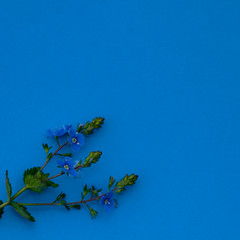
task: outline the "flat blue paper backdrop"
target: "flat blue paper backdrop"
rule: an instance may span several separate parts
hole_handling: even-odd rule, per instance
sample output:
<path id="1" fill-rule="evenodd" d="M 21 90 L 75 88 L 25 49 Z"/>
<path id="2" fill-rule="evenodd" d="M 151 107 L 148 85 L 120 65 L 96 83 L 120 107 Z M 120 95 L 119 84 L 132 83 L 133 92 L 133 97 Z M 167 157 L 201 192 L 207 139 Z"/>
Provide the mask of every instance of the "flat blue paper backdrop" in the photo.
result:
<path id="1" fill-rule="evenodd" d="M 7 168 L 14 192 L 22 186 L 22 173 L 27 167 L 43 165 L 45 155 L 41 145 L 45 141 L 45 130 L 66 124 L 83 123 L 99 115 L 106 118 L 104 127 L 88 138 L 81 152 L 74 155 L 76 159 L 85 158 L 90 151 L 103 150 L 101 161 L 91 168 L 83 170 L 79 179 L 75 180 L 64 176 L 56 180 L 61 185 L 61 189 L 49 189 L 41 195 L 27 192 L 18 199 L 23 202 L 33 201 L 37 202 L 52 201 L 61 190 L 67 193 L 67 200 L 79 200 L 82 186 L 87 183 L 106 189 L 110 175 L 120 178 L 126 174 L 134 172 L 140 176 L 137 184 L 118 197 L 119 208 L 109 214 L 105 213 L 96 202 L 93 206 L 100 214 L 94 221 L 86 209 L 68 211 L 58 207 L 28 207 L 37 222 L 31 223 L 21 218 L 8 206 L 0 222 L 0 239 L 86 239 L 118 239 L 215 240 L 240 240 L 240 173 L 240 93 L 239 65 L 240 61 L 240 14 L 240 1 L 207 0 L 195 1 L 148 0 L 84 1 L 68 0 L 42 1 L 21 1 L 1 0 L 0 5 L 0 122 L 1 126 L 0 177 L 0 199 L 6 200 L 4 177 Z M 45 168 L 54 174 L 59 171 L 54 160 Z"/>

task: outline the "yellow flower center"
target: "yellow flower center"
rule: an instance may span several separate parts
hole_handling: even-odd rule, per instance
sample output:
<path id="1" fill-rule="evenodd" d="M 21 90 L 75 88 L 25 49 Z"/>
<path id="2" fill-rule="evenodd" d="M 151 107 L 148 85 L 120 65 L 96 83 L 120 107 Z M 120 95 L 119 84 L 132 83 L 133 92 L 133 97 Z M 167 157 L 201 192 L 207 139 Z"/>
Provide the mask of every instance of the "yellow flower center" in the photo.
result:
<path id="1" fill-rule="evenodd" d="M 77 139 L 76 138 L 72 138 L 72 142 L 75 143 L 77 142 Z"/>
<path id="2" fill-rule="evenodd" d="M 69 166 L 67 165 L 68 164 L 64 165 L 64 168 L 67 170 L 69 170 Z"/>

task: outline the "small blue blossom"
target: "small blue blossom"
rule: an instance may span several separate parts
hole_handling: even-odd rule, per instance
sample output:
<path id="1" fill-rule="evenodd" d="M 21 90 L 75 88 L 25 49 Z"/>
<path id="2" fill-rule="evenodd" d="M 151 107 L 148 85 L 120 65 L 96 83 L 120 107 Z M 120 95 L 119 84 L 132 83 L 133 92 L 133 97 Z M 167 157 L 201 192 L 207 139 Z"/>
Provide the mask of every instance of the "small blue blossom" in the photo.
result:
<path id="1" fill-rule="evenodd" d="M 100 202 L 102 207 L 104 207 L 107 212 L 108 212 L 113 209 L 115 208 L 115 202 L 113 198 L 114 193 L 112 192 L 114 191 L 111 191 L 109 192 L 105 195 L 101 197 Z"/>
<path id="2" fill-rule="evenodd" d="M 64 136 L 68 131 L 71 126 L 72 125 L 69 125 L 65 124 L 67 125 L 62 125 L 64 126 L 60 128 L 56 128 L 55 130 L 48 129 L 47 132 L 47 137 L 49 138 L 53 137 L 57 137 Z"/>
<path id="3" fill-rule="evenodd" d="M 74 169 L 75 165 L 75 162 L 71 159 L 73 158 L 67 157 L 66 156 L 63 160 L 59 159 L 58 161 L 57 159 L 57 163 L 62 169 L 65 173 L 69 173 L 71 176 L 75 177 L 77 176 L 77 172 L 75 168 Z"/>
<path id="4" fill-rule="evenodd" d="M 85 138 L 83 134 L 76 132 L 71 126 L 68 131 L 70 137 L 67 138 L 68 141 L 71 145 L 72 150 L 76 152 L 78 152 L 82 146 L 83 146 L 85 142 Z"/>

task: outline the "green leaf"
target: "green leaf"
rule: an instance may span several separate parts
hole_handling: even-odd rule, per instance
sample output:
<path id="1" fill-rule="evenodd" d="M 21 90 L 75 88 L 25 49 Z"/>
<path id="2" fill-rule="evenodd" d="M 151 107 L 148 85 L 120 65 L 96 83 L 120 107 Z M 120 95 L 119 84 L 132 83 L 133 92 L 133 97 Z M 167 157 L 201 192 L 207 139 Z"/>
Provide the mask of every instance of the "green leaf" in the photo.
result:
<path id="1" fill-rule="evenodd" d="M 46 153 L 47 155 L 49 151 L 52 147 L 49 147 L 48 144 L 42 144 L 43 147 Z"/>
<path id="2" fill-rule="evenodd" d="M 66 194 L 62 192 L 57 196 L 57 197 L 54 202 L 54 203 L 59 201 L 65 198 L 66 196 Z"/>
<path id="3" fill-rule="evenodd" d="M 68 203 L 64 200 L 61 200 L 60 203 L 60 205 L 64 206 L 67 210 L 70 210 L 70 207 L 65 203 Z"/>
<path id="4" fill-rule="evenodd" d="M 78 160 L 80 161 L 77 161 L 77 164 L 75 168 L 77 170 L 81 169 L 79 168 L 82 167 L 82 160 Z"/>
<path id="5" fill-rule="evenodd" d="M 65 204 L 66 205 L 64 205 L 67 210 L 70 210 L 70 207 L 69 206 Z"/>
<path id="6" fill-rule="evenodd" d="M 110 176 L 109 181 L 108 192 L 110 190 L 113 185 L 116 181 L 117 180 L 113 179 L 115 178 Z"/>
<path id="7" fill-rule="evenodd" d="M 60 205 L 66 205 L 66 201 L 65 200 L 61 200 L 60 203 Z"/>
<path id="8" fill-rule="evenodd" d="M 84 198 L 83 192 L 82 191 L 81 194 L 81 202 Z"/>
<path id="9" fill-rule="evenodd" d="M 89 205 L 85 203 L 85 204 L 87 207 L 92 217 L 95 218 L 97 216 L 98 212 L 93 209 L 92 208 L 88 206 Z"/>
<path id="10" fill-rule="evenodd" d="M 91 188 L 87 188 L 87 184 L 86 184 L 83 189 L 83 195 L 86 196 L 91 190 Z"/>
<path id="11" fill-rule="evenodd" d="M 24 206 L 20 205 L 16 202 L 12 201 L 11 204 L 14 209 L 23 217 L 33 222 L 35 222 L 34 216 L 33 218 L 30 213 L 25 209 L 28 209 Z"/>
<path id="12" fill-rule="evenodd" d="M 69 206 L 70 208 L 81 209 L 81 206 L 79 205 L 71 205 Z"/>
<path id="13" fill-rule="evenodd" d="M 83 124 L 78 124 L 77 128 L 77 132 L 81 132 L 83 129 Z"/>
<path id="14" fill-rule="evenodd" d="M 99 195 L 99 192 L 103 189 L 97 189 L 93 186 L 90 188 L 86 187 L 88 186 L 86 184 L 83 188 L 83 191 L 81 193 L 81 201 L 84 199 L 87 194 L 91 193 L 91 198 L 96 197 L 100 196 Z"/>
<path id="15" fill-rule="evenodd" d="M 116 190 L 117 193 L 124 191 L 126 189 L 125 187 L 135 184 L 136 180 L 137 182 L 138 176 L 139 175 L 131 174 L 129 177 L 128 173 L 126 176 L 125 174 L 125 177 L 118 182 L 116 183 L 115 187 L 119 189 Z"/>
<path id="16" fill-rule="evenodd" d="M 119 193 L 127 189 L 123 187 L 121 189 L 120 187 L 117 191 L 116 189 L 116 193 Z"/>
<path id="17" fill-rule="evenodd" d="M 47 183 L 46 184 L 51 187 L 56 188 L 59 186 L 59 185 L 49 180 L 45 182 Z"/>
<path id="18" fill-rule="evenodd" d="M 0 208 L 0 217 L 1 219 L 3 212 L 4 214 L 4 209 L 2 208 Z M 0 200 L 0 205 L 4 202 Z"/>
<path id="19" fill-rule="evenodd" d="M 100 157 L 101 157 L 102 153 L 101 151 L 94 151 L 90 152 L 90 153 L 88 157 L 86 157 L 85 161 L 82 165 L 82 168 L 88 167 L 92 166 L 90 165 L 93 164 L 99 161 Z"/>
<path id="20" fill-rule="evenodd" d="M 95 218 L 97 216 L 98 212 L 93 209 L 89 207 L 88 208 L 92 217 Z"/>
<path id="21" fill-rule="evenodd" d="M 71 157 L 72 157 L 72 153 L 67 153 L 59 154 L 59 153 L 55 155 L 63 156 L 66 157 L 64 156 Z"/>
<path id="22" fill-rule="evenodd" d="M 98 189 L 98 190 L 94 188 L 96 187 L 92 186 L 91 190 L 92 196 L 91 194 L 91 198 L 96 197 L 100 196 L 99 195 L 99 192 L 103 191 L 101 190 L 103 189 Z"/>
<path id="23" fill-rule="evenodd" d="M 6 175 L 5 180 L 7 193 L 8 199 L 8 201 L 10 201 L 12 193 L 12 189 L 8 176 L 8 171 L 6 171 Z"/>
<path id="24" fill-rule="evenodd" d="M 83 133 L 84 135 L 88 135 L 93 133 L 95 129 L 101 128 L 101 126 L 102 126 L 104 122 L 104 118 L 98 117 L 95 118 L 91 121 L 93 122 L 86 122 L 83 126 L 79 125 L 77 131 Z"/>
<path id="25" fill-rule="evenodd" d="M 46 161 L 50 161 L 50 160 L 52 157 L 52 152 L 50 152 L 47 156 Z"/>
<path id="26" fill-rule="evenodd" d="M 49 177 L 49 173 L 45 174 L 40 170 L 42 168 L 38 167 L 34 167 L 30 169 L 28 169 L 24 172 L 24 176 L 23 178 L 25 185 L 26 183 L 27 188 L 31 190 L 32 191 L 41 193 L 39 192 L 41 192 L 50 186 L 53 187 L 57 187 L 58 185 L 49 180 L 47 181 L 45 180 Z"/>

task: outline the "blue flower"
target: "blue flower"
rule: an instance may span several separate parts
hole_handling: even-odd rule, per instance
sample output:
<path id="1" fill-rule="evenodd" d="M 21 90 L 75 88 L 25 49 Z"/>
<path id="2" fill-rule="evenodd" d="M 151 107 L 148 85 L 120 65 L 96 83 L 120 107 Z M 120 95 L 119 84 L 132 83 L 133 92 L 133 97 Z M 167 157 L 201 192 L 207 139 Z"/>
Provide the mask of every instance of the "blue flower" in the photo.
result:
<path id="1" fill-rule="evenodd" d="M 71 145 L 72 150 L 76 152 L 80 150 L 81 149 L 79 148 L 83 146 L 85 142 L 85 138 L 83 134 L 76 132 L 71 126 L 68 131 L 70 137 L 67 138 L 68 141 Z"/>
<path id="2" fill-rule="evenodd" d="M 101 197 L 100 202 L 102 207 L 104 207 L 107 212 L 108 212 L 113 209 L 115 208 L 115 202 L 113 198 L 114 193 L 112 192 L 114 191 L 111 191 L 109 192 L 105 195 Z"/>
<path id="3" fill-rule="evenodd" d="M 59 159 L 58 161 L 57 159 L 57 163 L 62 169 L 65 173 L 69 173 L 71 176 L 75 177 L 77 176 L 77 172 L 75 168 L 74 169 L 75 163 L 72 159 L 73 158 L 67 157 L 66 156 L 63 160 Z"/>
<path id="4" fill-rule="evenodd" d="M 48 129 L 47 132 L 47 136 L 48 138 L 55 137 L 59 137 L 65 135 L 68 131 L 71 126 L 72 125 L 66 125 L 68 124 L 64 125 L 62 125 L 64 126 L 60 128 L 56 128 L 55 130 Z"/>

